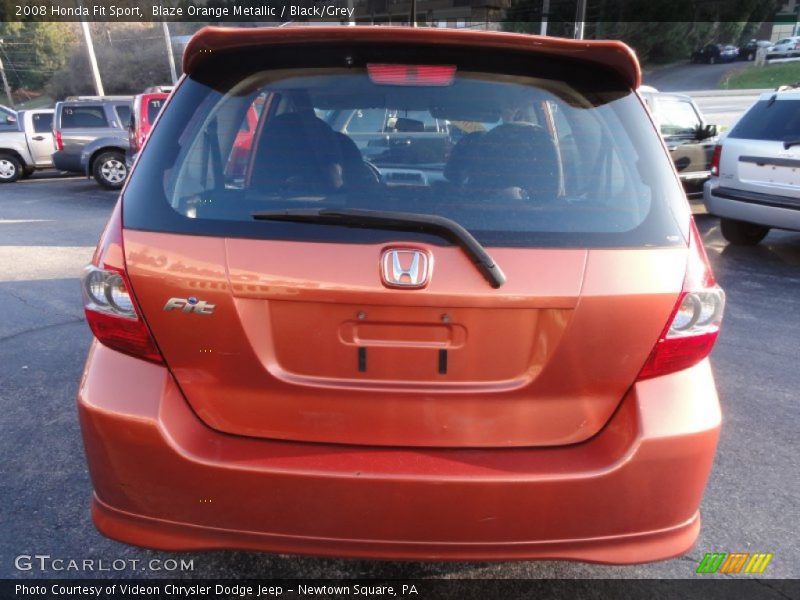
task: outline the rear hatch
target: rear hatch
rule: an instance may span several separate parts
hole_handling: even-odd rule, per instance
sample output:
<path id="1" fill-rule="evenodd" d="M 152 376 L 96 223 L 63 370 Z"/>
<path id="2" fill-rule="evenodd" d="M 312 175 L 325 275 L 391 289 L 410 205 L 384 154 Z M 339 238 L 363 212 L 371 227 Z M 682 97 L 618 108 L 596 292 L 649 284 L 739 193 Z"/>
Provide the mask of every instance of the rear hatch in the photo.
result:
<path id="1" fill-rule="evenodd" d="M 800 205 L 800 130 L 800 94 L 786 93 L 769 96 L 761 99 L 745 114 L 725 139 L 721 158 L 720 173 L 720 186 L 733 188 L 740 191 L 786 197 L 788 201 Z"/>
<path id="2" fill-rule="evenodd" d="M 395 39 L 364 45 L 355 31 L 348 43 L 307 43 L 301 48 L 284 45 L 198 64 L 172 97 L 133 173 L 123 199 L 127 269 L 135 294 L 159 347 L 190 405 L 210 427 L 233 434 L 302 441 L 401 446 L 474 447 L 535 446 L 578 443 L 597 433 L 609 419 L 647 359 L 676 302 L 685 275 L 688 211 L 669 159 L 629 82 L 609 68 L 551 56 L 534 71 L 526 54 L 479 45 L 484 36 L 469 36 L 470 46 L 437 47 Z M 446 122 L 448 154 L 439 161 L 422 163 L 411 151 L 386 168 L 366 162 L 356 143 L 327 119 L 336 112 L 373 110 Z M 263 103 L 244 173 L 228 171 L 237 133 L 253 104 Z M 386 173 L 399 169 L 425 175 L 396 186 Z"/>

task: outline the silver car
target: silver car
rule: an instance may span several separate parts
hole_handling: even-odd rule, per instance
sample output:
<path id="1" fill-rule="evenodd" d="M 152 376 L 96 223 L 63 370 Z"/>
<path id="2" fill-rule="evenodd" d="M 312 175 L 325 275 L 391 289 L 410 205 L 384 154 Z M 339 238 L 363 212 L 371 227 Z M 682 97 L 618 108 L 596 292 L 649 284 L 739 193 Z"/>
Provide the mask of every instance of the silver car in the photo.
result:
<path id="1" fill-rule="evenodd" d="M 766 92 L 747 111 L 715 149 L 712 160 L 711 179 L 704 185 L 704 202 L 709 213 L 720 217 L 722 234 L 730 243 L 752 245 L 759 243 L 772 228 L 800 230 L 800 90 Z"/>

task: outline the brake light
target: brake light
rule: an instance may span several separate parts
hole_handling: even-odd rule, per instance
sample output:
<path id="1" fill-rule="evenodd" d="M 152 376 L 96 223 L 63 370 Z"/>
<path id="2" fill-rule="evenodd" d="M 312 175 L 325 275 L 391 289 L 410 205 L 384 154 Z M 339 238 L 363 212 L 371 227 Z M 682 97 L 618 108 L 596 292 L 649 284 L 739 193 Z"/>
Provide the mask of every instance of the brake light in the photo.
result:
<path id="1" fill-rule="evenodd" d="M 413 65 L 391 64 L 367 64 L 368 75 L 373 83 L 384 85 L 411 86 L 447 86 L 452 84 L 456 71 L 456 66 L 450 65 Z"/>
<path id="2" fill-rule="evenodd" d="M 62 134 L 60 130 L 54 130 L 53 132 L 56 149 L 59 151 L 63 150 L 64 148 L 62 137 Z"/>
<path id="3" fill-rule="evenodd" d="M 714 147 L 711 163 L 710 172 L 712 176 L 719 176 L 719 167 L 721 158 L 722 144 L 718 144 Z"/>
<path id="4" fill-rule="evenodd" d="M 163 363 L 163 359 L 146 324 L 142 318 L 124 268 L 124 257 L 122 243 L 122 226 L 119 203 L 118 204 L 99 243 L 91 264 L 86 267 L 82 279 L 82 289 L 86 319 L 94 335 L 100 343 L 108 347 L 132 356 L 157 363 Z"/>
<path id="5" fill-rule="evenodd" d="M 691 367 L 709 355 L 718 336 L 725 305 L 725 295 L 722 289 L 717 285 L 696 227 L 692 220 L 690 232 L 689 256 L 683 289 L 667 324 L 639 375 L 639 380 L 665 375 Z"/>

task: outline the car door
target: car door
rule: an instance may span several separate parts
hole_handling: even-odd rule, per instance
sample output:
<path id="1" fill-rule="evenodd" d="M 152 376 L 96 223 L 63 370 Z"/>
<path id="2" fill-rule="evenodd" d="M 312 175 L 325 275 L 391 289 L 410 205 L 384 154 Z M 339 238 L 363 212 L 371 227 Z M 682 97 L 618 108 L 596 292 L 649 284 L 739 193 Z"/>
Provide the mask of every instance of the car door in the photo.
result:
<path id="1" fill-rule="evenodd" d="M 53 111 L 30 111 L 29 116 L 30 122 L 25 124 L 26 131 L 29 137 L 29 146 L 34 163 L 38 167 L 44 167 L 52 165 L 51 155 L 53 150 L 53 137 L 52 133 L 53 115 Z"/>
<path id="2" fill-rule="evenodd" d="M 714 144 L 706 140 L 699 139 L 704 123 L 690 99 L 686 98 L 657 98 L 655 100 L 655 111 L 660 131 L 667 145 L 674 163 L 683 181 L 694 176 L 705 177 L 709 169 L 709 163 Z"/>

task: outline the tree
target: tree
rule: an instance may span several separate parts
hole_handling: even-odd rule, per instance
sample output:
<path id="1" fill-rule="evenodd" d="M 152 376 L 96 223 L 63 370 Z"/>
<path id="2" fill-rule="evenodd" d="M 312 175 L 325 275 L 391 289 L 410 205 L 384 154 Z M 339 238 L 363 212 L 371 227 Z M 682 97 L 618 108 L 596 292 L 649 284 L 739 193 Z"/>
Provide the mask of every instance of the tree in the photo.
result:
<path id="1" fill-rule="evenodd" d="M 22 88 L 40 90 L 56 71 L 63 67 L 77 38 L 74 24 L 55 22 L 0 22 L 0 37 L 4 42 L 1 50 L 10 85 L 15 89 Z"/>
<path id="2" fill-rule="evenodd" d="M 782 4 L 781 0 L 587 0 L 586 37 L 598 39 L 620 39 L 632 46 L 637 52 L 641 62 L 662 63 L 687 58 L 693 49 L 709 43 L 740 43 L 749 39 L 762 22 L 772 17 Z M 542 0 L 513 0 L 508 12 L 506 28 L 510 30 L 538 33 L 542 15 Z M 577 0 L 550 0 L 548 34 L 571 37 L 576 16 Z"/>

